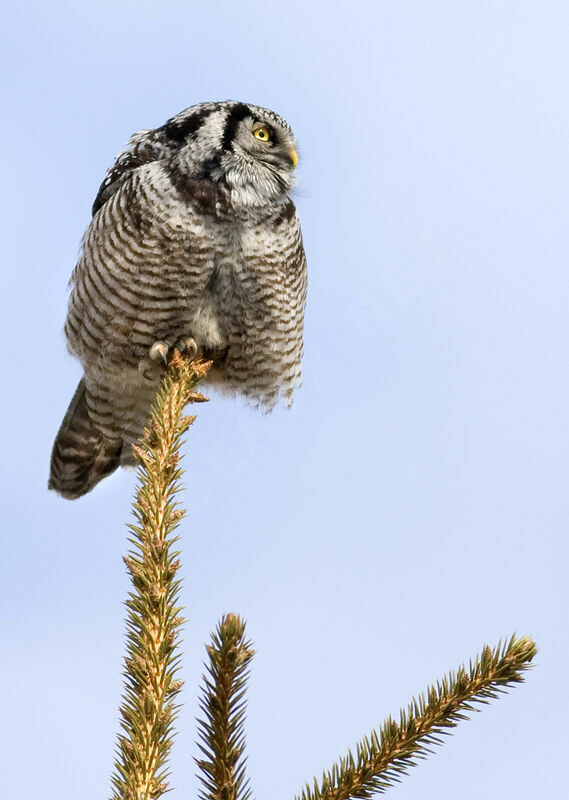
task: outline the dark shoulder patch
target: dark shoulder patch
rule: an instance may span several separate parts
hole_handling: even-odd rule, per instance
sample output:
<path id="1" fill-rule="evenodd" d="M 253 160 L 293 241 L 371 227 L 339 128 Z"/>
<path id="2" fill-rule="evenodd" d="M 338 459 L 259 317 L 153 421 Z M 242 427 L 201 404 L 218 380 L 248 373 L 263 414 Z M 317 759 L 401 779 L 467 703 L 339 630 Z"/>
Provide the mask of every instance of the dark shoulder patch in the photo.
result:
<path id="1" fill-rule="evenodd" d="M 214 216 L 227 211 L 229 203 L 228 196 L 228 191 L 225 186 L 208 178 L 189 178 L 176 169 L 170 168 L 170 174 L 171 180 L 184 202 L 203 213 L 210 214 Z"/>
<path id="2" fill-rule="evenodd" d="M 226 120 L 222 140 L 222 148 L 224 151 L 228 151 L 232 149 L 233 140 L 234 140 L 237 128 L 240 122 L 249 116 L 252 116 L 250 110 L 246 104 L 242 103 L 237 103 L 231 110 Z"/>

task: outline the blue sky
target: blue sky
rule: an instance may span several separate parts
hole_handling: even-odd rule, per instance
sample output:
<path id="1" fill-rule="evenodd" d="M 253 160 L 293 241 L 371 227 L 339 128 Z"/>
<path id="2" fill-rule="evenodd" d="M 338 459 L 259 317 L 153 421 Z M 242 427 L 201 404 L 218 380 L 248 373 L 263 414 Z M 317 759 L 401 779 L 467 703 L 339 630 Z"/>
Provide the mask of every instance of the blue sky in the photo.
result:
<path id="1" fill-rule="evenodd" d="M 566 747 L 568 452 L 567 210 L 569 119 L 567 100 L 569 6 L 560 2 L 393 2 L 183 3 L 120 2 L 91 4 L 10 2 L 3 15 L 3 192 L 0 197 L 5 291 L 2 319 L 4 350 L 3 556 L 0 563 L 3 709 L 0 744 L 4 796 L 92 800 L 108 796 L 120 699 L 126 578 L 123 565 L 134 476 L 122 471 L 81 501 L 69 504 L 45 491 L 51 443 L 81 372 L 62 340 L 68 282 L 96 190 L 107 166 L 133 130 L 160 125 L 177 111 L 202 100 L 233 98 L 268 106 L 285 116 L 297 134 L 301 156 L 296 201 L 302 221 L 310 275 L 305 335 L 304 383 L 291 410 L 264 416 L 234 401 L 216 398 L 200 410 L 186 447 L 187 518 L 182 529 L 186 624 L 183 703 L 172 766 L 175 797 L 195 797 L 195 717 L 205 641 L 223 612 L 243 614 L 257 649 L 250 685 L 248 735 L 249 771 L 256 797 L 283 800 L 441 674 L 514 631 L 535 637 L 541 651 L 527 683 L 486 708 L 390 793 L 395 798 L 562 797 L 567 790 Z"/>

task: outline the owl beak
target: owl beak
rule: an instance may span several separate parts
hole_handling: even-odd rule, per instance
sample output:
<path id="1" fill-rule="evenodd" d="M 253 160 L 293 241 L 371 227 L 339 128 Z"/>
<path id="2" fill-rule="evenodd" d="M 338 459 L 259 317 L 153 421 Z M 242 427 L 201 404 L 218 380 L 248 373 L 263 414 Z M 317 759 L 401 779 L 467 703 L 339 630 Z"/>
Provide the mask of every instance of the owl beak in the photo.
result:
<path id="1" fill-rule="evenodd" d="M 290 159 L 292 164 L 292 165 L 293 170 L 297 166 L 299 159 L 296 149 L 292 148 L 291 148 L 288 153 Z"/>

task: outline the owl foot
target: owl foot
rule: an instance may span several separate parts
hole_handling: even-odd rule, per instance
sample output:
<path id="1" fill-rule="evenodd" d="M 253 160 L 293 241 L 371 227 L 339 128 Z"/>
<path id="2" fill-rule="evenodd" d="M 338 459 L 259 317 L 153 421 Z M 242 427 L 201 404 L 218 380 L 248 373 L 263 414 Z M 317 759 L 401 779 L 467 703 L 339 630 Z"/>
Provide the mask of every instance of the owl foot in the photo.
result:
<path id="1" fill-rule="evenodd" d="M 174 349 L 178 350 L 184 357 L 190 361 L 194 361 L 199 351 L 196 341 L 191 337 L 180 337 L 173 345 L 164 340 L 156 340 L 149 349 L 148 355 L 140 359 L 138 366 L 139 373 L 145 381 L 152 384 L 156 382 L 168 367 L 169 361 Z"/>
<path id="2" fill-rule="evenodd" d="M 173 349 L 177 349 L 184 358 L 190 362 L 195 360 L 199 354 L 199 349 L 194 337 L 182 337 L 174 344 Z"/>

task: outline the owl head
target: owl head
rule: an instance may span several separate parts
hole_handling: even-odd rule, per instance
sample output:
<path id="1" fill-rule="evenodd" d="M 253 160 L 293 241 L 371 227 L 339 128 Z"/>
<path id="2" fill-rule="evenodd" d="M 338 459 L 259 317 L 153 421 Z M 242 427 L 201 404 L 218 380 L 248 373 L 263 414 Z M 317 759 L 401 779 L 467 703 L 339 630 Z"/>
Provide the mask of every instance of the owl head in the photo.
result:
<path id="1" fill-rule="evenodd" d="M 109 168 L 96 196 L 92 210 L 95 215 L 99 210 L 133 172 L 146 164 L 158 162 L 166 168 L 178 187 L 183 189 L 185 181 L 197 181 L 230 194 L 230 203 L 233 208 L 261 208 L 285 200 L 294 185 L 294 170 L 298 161 L 296 142 L 289 126 L 277 113 L 261 107 L 232 101 L 200 103 L 179 113 L 158 128 L 141 130 L 134 134 Z"/>
<path id="2" fill-rule="evenodd" d="M 287 196 L 294 184 L 294 169 L 298 163 L 297 147 L 291 128 L 279 115 L 265 108 L 239 102 L 227 101 L 201 104 L 189 108 L 170 119 L 159 131 L 168 150 L 170 163 L 182 175 L 193 179 L 208 180 L 223 184 L 230 189 L 233 202 L 245 206 L 261 206 Z"/>

